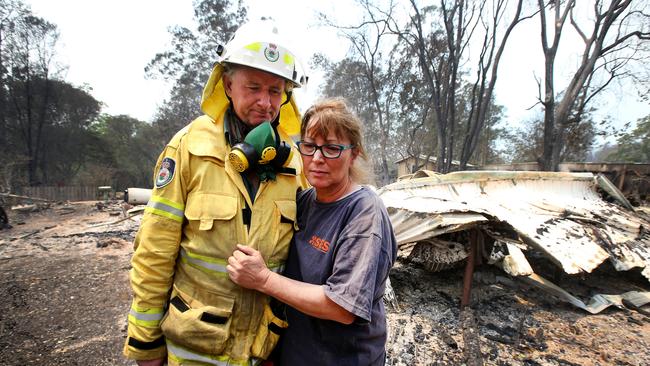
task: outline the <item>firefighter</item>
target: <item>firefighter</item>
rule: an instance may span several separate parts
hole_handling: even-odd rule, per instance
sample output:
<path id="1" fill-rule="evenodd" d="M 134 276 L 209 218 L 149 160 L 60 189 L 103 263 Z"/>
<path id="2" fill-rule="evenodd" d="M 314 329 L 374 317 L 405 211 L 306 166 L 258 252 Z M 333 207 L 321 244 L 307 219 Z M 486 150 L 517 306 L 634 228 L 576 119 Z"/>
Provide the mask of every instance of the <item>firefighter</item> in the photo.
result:
<path id="1" fill-rule="evenodd" d="M 155 169 L 154 188 L 135 239 L 130 278 L 134 297 L 128 317 L 128 336 L 124 349 L 125 355 L 140 365 L 162 365 L 165 361 L 172 365 L 252 365 L 268 357 L 286 323 L 276 317 L 270 309 L 268 296 L 236 285 L 230 280 L 226 271 L 227 259 L 241 242 L 261 252 L 268 267 L 275 271 L 282 271 L 296 221 L 296 193 L 307 186 L 300 157 L 290 136 L 299 132 L 300 116 L 291 91 L 301 85 L 302 73 L 293 53 L 286 48 L 273 21 L 265 19 L 243 25 L 226 45 L 218 50 L 220 56 L 203 91 L 201 108 L 204 113 L 176 134 L 161 153 Z"/>

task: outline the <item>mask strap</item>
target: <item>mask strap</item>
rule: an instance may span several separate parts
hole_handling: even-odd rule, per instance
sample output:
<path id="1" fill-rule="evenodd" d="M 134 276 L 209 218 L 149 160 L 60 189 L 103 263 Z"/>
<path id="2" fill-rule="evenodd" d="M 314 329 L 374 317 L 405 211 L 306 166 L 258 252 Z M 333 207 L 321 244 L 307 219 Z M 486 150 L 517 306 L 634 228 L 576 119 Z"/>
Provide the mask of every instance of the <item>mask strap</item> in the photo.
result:
<path id="1" fill-rule="evenodd" d="M 292 94 L 292 91 L 286 91 L 287 98 L 286 99 L 281 105 L 280 108 L 286 104 L 290 102 Z"/>
<path id="2" fill-rule="evenodd" d="M 280 138 L 279 133 L 277 129 L 279 124 L 279 115 L 271 124 L 274 133 L 276 144 L 275 148 L 278 153 L 279 154 L 281 150 L 280 148 L 286 143 Z M 274 161 L 273 163 L 275 167 L 277 173 L 280 173 L 293 175 L 297 175 L 296 169 L 282 166 L 285 162 Z M 290 145 L 284 145 L 286 148 L 291 149 Z M 289 156 L 289 154 L 283 158 L 287 159 Z M 279 155 L 274 159 L 276 159 L 281 155 Z"/>

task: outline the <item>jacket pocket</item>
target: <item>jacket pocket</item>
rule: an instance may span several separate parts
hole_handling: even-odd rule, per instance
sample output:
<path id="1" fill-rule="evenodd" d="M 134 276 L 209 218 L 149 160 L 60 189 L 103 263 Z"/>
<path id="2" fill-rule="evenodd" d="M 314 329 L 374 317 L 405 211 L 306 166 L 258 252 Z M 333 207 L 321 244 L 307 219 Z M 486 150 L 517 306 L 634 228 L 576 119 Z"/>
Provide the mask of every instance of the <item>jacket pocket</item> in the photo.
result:
<path id="1" fill-rule="evenodd" d="M 175 286 L 170 302 L 169 308 L 161 323 L 161 328 L 165 336 L 173 342 L 200 352 L 216 355 L 221 354 L 225 347 L 230 333 L 231 315 L 234 302 L 233 298 L 222 296 L 211 305 L 205 305 L 197 300 L 191 299 L 182 293 Z"/>
<path id="2" fill-rule="evenodd" d="M 222 194 L 199 192 L 188 195 L 185 211 L 185 215 L 192 230 L 198 233 L 214 230 L 217 237 L 230 241 L 234 240 L 237 224 L 235 218 L 238 208 L 238 199 L 235 197 Z"/>
<path id="3" fill-rule="evenodd" d="M 251 349 L 252 356 L 263 359 L 267 359 L 272 351 L 275 347 L 284 331 L 289 324 L 275 315 L 270 306 L 266 303 L 261 321 L 256 333 Z"/>

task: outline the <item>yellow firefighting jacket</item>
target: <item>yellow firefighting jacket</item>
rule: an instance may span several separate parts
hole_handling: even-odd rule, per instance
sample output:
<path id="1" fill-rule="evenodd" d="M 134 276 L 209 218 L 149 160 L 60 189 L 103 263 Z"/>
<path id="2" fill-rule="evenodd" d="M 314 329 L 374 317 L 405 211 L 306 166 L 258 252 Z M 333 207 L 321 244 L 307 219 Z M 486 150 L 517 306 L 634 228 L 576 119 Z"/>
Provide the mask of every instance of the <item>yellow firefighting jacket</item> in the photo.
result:
<path id="1" fill-rule="evenodd" d="M 296 150 L 288 167 L 296 171 L 277 174 L 276 179 L 261 182 L 254 201 L 249 195 L 241 176 L 226 159 L 229 149 L 224 132 L 223 117 L 228 104 L 221 82 L 221 68 L 217 65 L 204 91 L 202 108 L 206 115 L 198 118 L 175 135 L 161 154 L 155 170 L 157 181 L 136 236 L 130 276 L 133 290 L 133 301 L 128 317 L 128 337 L 123 351 L 128 358 L 144 360 L 168 356 L 169 364 L 184 364 L 247 365 L 252 360 L 266 358 L 278 340 L 278 330 L 287 324 L 275 317 L 268 306 L 269 298 L 259 292 L 241 288 L 230 280 L 226 271 L 227 259 L 241 242 L 260 251 L 270 269 L 280 271 L 288 253 L 288 247 L 296 222 L 296 191 L 307 186 L 299 154 Z M 293 99 L 281 108 L 280 137 L 296 149 L 284 127 L 296 134 L 298 113 Z"/>

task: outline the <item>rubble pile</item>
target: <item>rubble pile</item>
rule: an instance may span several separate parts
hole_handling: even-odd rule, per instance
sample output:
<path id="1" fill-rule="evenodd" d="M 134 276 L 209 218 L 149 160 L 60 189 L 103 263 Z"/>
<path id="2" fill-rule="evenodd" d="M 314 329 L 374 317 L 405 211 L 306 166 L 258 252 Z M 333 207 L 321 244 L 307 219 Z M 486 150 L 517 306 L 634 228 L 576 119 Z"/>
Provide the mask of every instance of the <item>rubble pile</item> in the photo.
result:
<path id="1" fill-rule="evenodd" d="M 400 310 L 388 310 L 389 335 L 387 345 L 388 358 L 387 365 L 397 366 L 408 365 L 552 365 L 650 365 L 650 354 L 646 351 L 650 346 L 650 318 L 645 313 L 650 307 L 646 306 L 638 311 L 614 308 L 592 315 L 554 298 L 541 290 L 509 276 L 496 267 L 485 265 L 478 268 L 474 276 L 470 306 L 461 312 L 460 301 L 462 293 L 463 269 L 458 268 L 432 273 L 423 267 L 400 259 L 390 275 Z M 572 291 L 591 287 L 591 291 L 600 291 L 602 286 L 616 285 L 625 288 L 648 288 L 644 283 L 645 279 L 638 273 L 621 277 L 603 269 L 580 280 L 563 274 L 559 280 Z M 461 322 L 463 311 L 475 320 L 465 323 Z M 540 271 L 553 268 L 544 263 L 535 263 Z M 468 338 L 478 345 L 468 345 L 467 333 L 473 333 L 477 336 Z M 481 352 L 467 351 L 476 346 Z"/>

